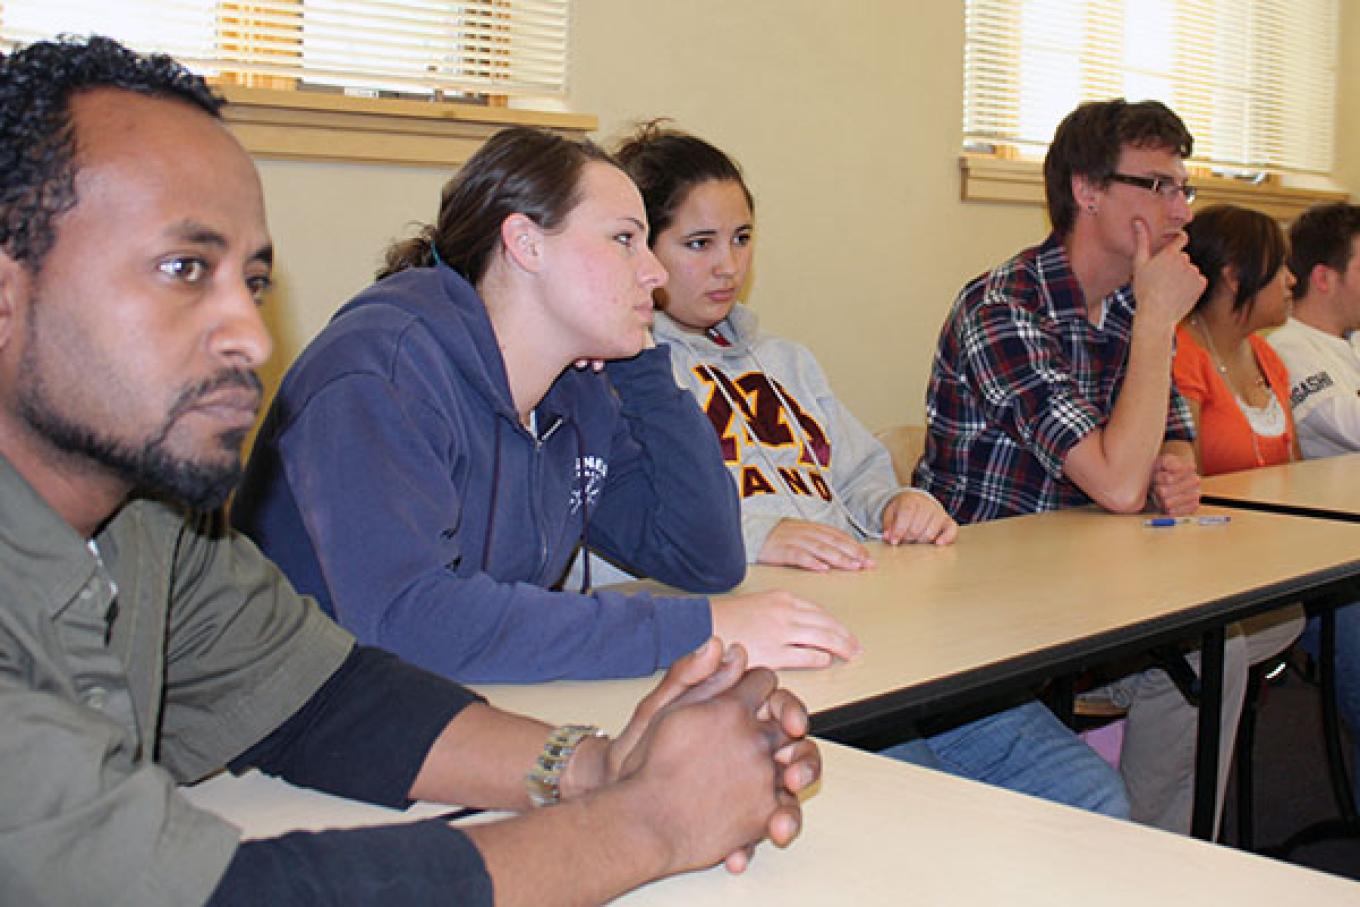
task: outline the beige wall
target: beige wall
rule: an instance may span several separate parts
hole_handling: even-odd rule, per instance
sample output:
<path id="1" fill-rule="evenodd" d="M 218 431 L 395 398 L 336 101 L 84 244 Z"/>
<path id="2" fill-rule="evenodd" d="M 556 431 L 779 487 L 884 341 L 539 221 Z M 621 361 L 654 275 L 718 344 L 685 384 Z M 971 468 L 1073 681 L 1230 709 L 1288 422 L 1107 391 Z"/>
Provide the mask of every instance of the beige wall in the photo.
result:
<path id="1" fill-rule="evenodd" d="M 431 168 L 263 160 L 258 163 L 265 191 L 268 215 L 276 252 L 275 290 L 263 311 L 277 342 L 274 356 L 262 373 L 271 392 L 290 363 L 340 304 L 371 282 L 383 250 L 393 237 L 406 233 L 411 222 L 429 220 L 435 215 L 440 189 L 448 174 Z"/>
<path id="2" fill-rule="evenodd" d="M 1341 25 L 1339 37 L 1340 61 L 1338 76 L 1338 137 L 1334 175 L 1340 184 L 1354 193 L 1360 192 L 1360 0 L 1341 0 Z"/>
<path id="3" fill-rule="evenodd" d="M 808 344 L 819 357 L 844 400 L 872 428 L 921 420 L 925 379 L 938 326 L 953 296 L 967 278 L 1044 235 L 1045 221 L 1039 208 L 960 202 L 957 164 L 960 133 L 962 3 L 865 0 L 848 5 L 806 0 L 577 0 L 569 110 L 600 116 L 600 139 L 612 143 L 637 119 L 663 115 L 719 144 L 742 162 L 757 199 L 758 253 L 748 300 L 769 329 Z M 261 166 L 280 260 L 278 293 L 269 315 L 280 338 L 277 366 L 287 363 L 343 300 L 368 282 L 382 247 L 410 221 L 431 217 L 445 173 L 431 169 L 265 161 Z M 1351 55 L 1342 71 L 1340 170 L 1348 185 L 1360 185 L 1360 90 L 1345 91 L 1360 75 L 1360 55 Z M 1351 33 L 1360 37 L 1359 0 L 1343 0 L 1342 52 Z"/>

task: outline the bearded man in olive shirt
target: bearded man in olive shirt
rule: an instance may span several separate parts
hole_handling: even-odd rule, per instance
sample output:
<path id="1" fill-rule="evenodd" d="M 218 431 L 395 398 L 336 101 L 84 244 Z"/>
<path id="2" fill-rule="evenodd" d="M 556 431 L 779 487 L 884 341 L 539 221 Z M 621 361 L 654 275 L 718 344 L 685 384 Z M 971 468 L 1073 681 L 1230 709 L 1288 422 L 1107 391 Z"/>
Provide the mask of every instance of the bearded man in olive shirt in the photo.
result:
<path id="1" fill-rule="evenodd" d="M 362 903 L 599 902 L 655 877 L 722 861 L 739 870 L 760 838 L 791 841 L 801 821 L 794 792 L 814 780 L 820 768 L 802 704 L 714 641 L 676 665 L 616 741 L 564 727 L 569 758 L 534 777 L 538 799 L 562 802 L 511 820 L 458 830 L 440 821 L 240 842 L 236 828 L 187 804 L 174 786 L 222 768 L 257 767 L 301 784 L 395 806 L 418 798 L 515 809 L 530 805 L 525 776 L 552 729 L 496 711 L 465 690 L 354 642 L 291 588 L 250 543 L 190 512 L 218 507 L 239 475 L 239 451 L 261 401 L 256 369 L 271 350 L 257 307 L 272 268 L 261 189 L 250 160 L 218 119 L 217 103 L 199 80 L 165 57 L 141 58 L 110 40 L 33 44 L 0 62 L 0 573 L 0 904 Z"/>

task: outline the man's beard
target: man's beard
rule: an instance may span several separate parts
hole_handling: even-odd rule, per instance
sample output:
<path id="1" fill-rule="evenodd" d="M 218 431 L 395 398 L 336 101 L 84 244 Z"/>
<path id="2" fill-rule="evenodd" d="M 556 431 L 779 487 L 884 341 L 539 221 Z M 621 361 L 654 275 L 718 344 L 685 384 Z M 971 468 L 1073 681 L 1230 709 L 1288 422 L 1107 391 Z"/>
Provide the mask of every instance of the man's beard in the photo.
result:
<path id="1" fill-rule="evenodd" d="M 223 504 L 242 476 L 240 453 L 248 430 L 231 428 L 216 435 L 221 450 L 229 455 L 218 461 L 206 458 L 204 463 L 170 452 L 166 441 L 176 422 L 204 396 L 223 387 L 244 387 L 260 394 L 262 385 L 255 373 L 243 370 L 226 370 L 182 391 L 157 430 L 140 445 L 104 435 L 63 415 L 53 403 L 30 353 L 35 347 L 29 343 L 20 366 L 19 416 L 41 437 L 59 451 L 89 461 L 113 472 L 141 493 L 166 498 L 196 510 L 211 510 Z"/>

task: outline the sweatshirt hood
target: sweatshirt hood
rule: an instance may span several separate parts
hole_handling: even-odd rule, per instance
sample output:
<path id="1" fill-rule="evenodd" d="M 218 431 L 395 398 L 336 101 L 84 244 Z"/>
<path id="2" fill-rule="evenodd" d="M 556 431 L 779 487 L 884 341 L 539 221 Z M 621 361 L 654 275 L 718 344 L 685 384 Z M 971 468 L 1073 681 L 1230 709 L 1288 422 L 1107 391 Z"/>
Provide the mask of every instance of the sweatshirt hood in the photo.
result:
<path id="1" fill-rule="evenodd" d="M 710 338 L 709 332 L 695 333 L 683 329 L 663 311 L 656 311 L 653 331 L 656 339 L 677 346 L 692 350 L 702 359 L 721 359 L 735 355 L 746 357 L 759 336 L 758 316 L 747 305 L 739 303 L 733 307 L 726 318 L 709 330 L 718 332 L 730 342 L 724 346 Z"/>
<path id="2" fill-rule="evenodd" d="M 365 290 L 338 310 L 331 320 L 336 325 L 348 319 L 364 319 L 368 309 L 377 306 L 395 307 L 420 323 L 446 352 L 458 371 L 494 412 L 518 424 L 519 418 L 514 406 L 504 361 L 484 303 L 473 286 L 457 272 L 443 264 L 431 267 L 411 268 L 385 278 Z"/>

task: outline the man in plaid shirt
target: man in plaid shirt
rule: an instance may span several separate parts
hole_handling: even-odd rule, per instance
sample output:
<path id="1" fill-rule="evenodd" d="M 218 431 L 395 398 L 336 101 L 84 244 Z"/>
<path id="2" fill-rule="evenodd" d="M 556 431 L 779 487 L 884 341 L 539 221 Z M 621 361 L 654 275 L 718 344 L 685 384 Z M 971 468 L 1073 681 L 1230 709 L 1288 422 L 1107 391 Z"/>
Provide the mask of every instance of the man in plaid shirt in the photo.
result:
<path id="1" fill-rule="evenodd" d="M 1060 124 L 1044 162 L 1046 198 L 1053 232 L 1048 239 L 971 282 L 961 292 L 945 322 L 927 388 L 927 445 L 914 482 L 933 493 L 961 524 L 1093 503 L 1115 512 L 1135 513 L 1149 504 L 1174 515 L 1192 512 L 1200 502 L 1191 416 L 1171 380 L 1174 330 L 1206 285 L 1183 251 L 1194 192 L 1185 180 L 1192 139 L 1179 117 L 1160 103 L 1114 101 L 1082 104 Z M 1130 710 L 1120 764 L 1134 819 L 1183 833 L 1190 831 L 1197 713 L 1161 669 L 1130 674 L 1108 688 L 1111 697 Z M 1247 654 L 1240 635 L 1230 635 L 1226 651 L 1219 803 L 1245 686 Z"/>
<path id="2" fill-rule="evenodd" d="M 1193 141 L 1178 117 L 1158 102 L 1084 104 L 1061 124 L 1043 166 L 1053 235 L 965 286 L 945 322 L 927 392 L 928 438 L 915 483 L 931 491 L 961 524 L 1095 502 L 1118 513 L 1142 510 L 1149 495 L 1170 514 L 1189 513 L 1198 505 L 1198 482 L 1191 445 L 1193 431 L 1188 409 L 1171 382 L 1172 341 L 1177 323 L 1192 307 L 1206 283 L 1183 252 L 1193 190 L 1185 184 L 1185 165 Z"/>

